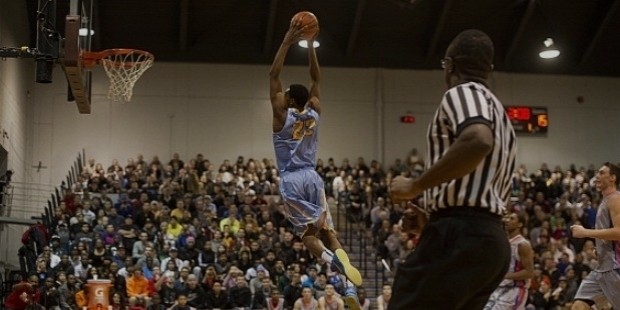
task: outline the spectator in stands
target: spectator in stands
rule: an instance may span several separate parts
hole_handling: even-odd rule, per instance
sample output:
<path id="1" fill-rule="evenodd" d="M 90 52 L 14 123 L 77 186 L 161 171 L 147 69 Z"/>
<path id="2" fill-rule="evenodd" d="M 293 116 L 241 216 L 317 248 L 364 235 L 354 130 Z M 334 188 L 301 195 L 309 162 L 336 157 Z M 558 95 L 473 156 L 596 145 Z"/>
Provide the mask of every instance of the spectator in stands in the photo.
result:
<path id="1" fill-rule="evenodd" d="M 319 309 L 323 310 L 330 309 L 335 309 L 344 310 L 344 303 L 341 297 L 337 294 L 335 289 L 332 284 L 327 284 L 325 291 L 325 295 L 319 298 L 318 301 Z"/>
<path id="2" fill-rule="evenodd" d="M 387 310 L 390 301 L 392 296 L 392 288 L 390 284 L 384 284 L 382 288 L 382 292 L 380 296 L 377 297 L 377 310 Z"/>
<path id="3" fill-rule="evenodd" d="M 215 284 L 222 280 L 234 264 L 239 269 L 256 270 L 257 277 L 248 279 L 254 294 L 253 307 L 268 308 L 267 303 L 271 298 L 273 283 L 287 285 L 291 280 L 284 275 L 290 264 L 297 264 L 293 234 L 283 232 L 290 227 L 282 213 L 280 204 L 268 197 L 259 198 L 263 191 L 277 195 L 278 174 L 272 160 L 253 161 L 222 165 L 223 171 L 219 178 L 225 176 L 232 185 L 216 180 L 216 171 L 209 172 L 207 167 L 214 166 L 203 157 L 204 168 L 196 167 L 196 157 L 183 160 L 185 166 L 177 168 L 156 166 L 153 175 L 147 175 L 146 164 L 129 163 L 120 174 L 108 175 L 106 171 L 98 170 L 102 177 L 82 174 L 84 185 L 95 183 L 95 198 L 87 186 L 74 186 L 77 190 L 67 192 L 66 199 L 55 209 L 53 228 L 60 239 L 53 238 L 51 249 L 61 260 L 53 269 L 46 265 L 46 270 L 53 270 L 59 283 L 58 292 L 66 291 L 70 281 L 60 282 L 63 270 L 76 283 L 75 274 L 87 273 L 88 265 L 95 266 L 100 278 L 110 278 L 114 284 L 113 292 L 120 292 L 121 298 L 125 299 L 126 288 L 125 267 L 134 264 L 143 271 L 144 277 L 153 277 L 149 293 L 159 292 L 162 300 L 167 284 L 163 276 L 155 276 L 160 272 L 170 277 L 171 307 L 177 299 L 175 284 L 180 277 L 180 268 L 189 267 L 190 274 L 198 275 L 206 296 L 213 294 Z M 532 289 L 537 292 L 541 281 L 549 281 L 551 296 L 561 284 L 560 277 L 566 276 L 566 297 L 590 269 L 598 264 L 591 241 L 570 239 L 566 243 L 562 233 L 561 220 L 566 227 L 576 224 L 592 222 L 600 197 L 588 184 L 589 178 L 578 169 L 573 173 L 557 168 L 548 175 L 541 167 L 541 172 L 533 176 L 524 169 L 516 171 L 512 187 L 514 207 L 529 215 L 524 231 L 529 231 L 530 240 L 535 247 L 536 262 L 551 270 L 557 270 L 554 282 L 538 268 L 538 281 L 532 281 Z M 380 248 L 393 229 L 392 225 L 398 222 L 400 209 L 394 207 L 387 196 L 387 185 L 394 174 L 416 170 L 406 161 L 401 161 L 398 165 L 383 173 L 380 163 L 371 163 L 367 173 L 344 162 L 342 167 L 338 167 L 332 162 L 322 166 L 328 197 L 338 192 L 335 180 L 342 179 L 342 197 L 356 185 L 363 189 L 359 194 L 366 205 L 386 205 L 368 219 L 372 222 L 378 213 L 382 224 L 372 227 Z M 141 234 L 147 233 L 147 243 L 153 247 L 153 259 L 147 260 L 149 248 L 145 245 L 139 259 L 133 259 L 133 242 L 128 254 L 124 247 L 127 240 L 118 235 L 118 229 L 125 225 L 125 218 L 119 215 L 114 205 L 120 208 L 124 200 L 126 207 L 121 211 L 131 218 L 134 235 L 142 242 Z M 314 268 L 292 267 L 291 272 L 297 271 L 304 280 L 303 287 L 313 284 L 317 299 L 324 295 L 327 281 L 325 265 L 308 259 L 305 266 L 317 266 L 319 273 L 313 281 Z M 223 220 L 229 215 L 228 207 L 232 205 L 238 206 L 236 219 L 241 224 L 236 235 L 229 227 L 225 239 L 221 232 L 218 212 Z M 178 235 L 169 234 L 170 210 L 177 206 L 177 201 L 182 201 L 186 212 L 177 224 Z M 199 192 L 188 195 L 187 181 L 192 169 L 203 170 Z M 84 223 L 90 224 L 89 232 L 94 232 L 97 239 L 101 239 L 107 252 L 82 237 Z M 555 260 L 553 254 L 563 255 L 562 246 L 574 252 L 574 263 Z M 174 257 L 169 270 L 161 266 L 168 257 Z M 87 260 L 86 270 L 80 270 L 82 254 L 86 254 Z M 537 192 L 543 192 L 543 205 L 536 203 Z M 71 235 L 66 225 L 71 217 L 74 231 Z M 556 195 L 558 179 L 563 181 L 560 195 Z M 395 237 L 399 246 L 396 252 L 401 253 L 403 242 Z M 78 190 L 91 198 L 76 198 Z M 93 223 L 89 215 L 90 210 L 98 216 Z M 50 265 L 56 262 L 53 256 L 49 256 Z M 192 253 L 192 241 L 197 253 Z M 62 250 L 71 255 L 60 255 Z M 74 304 L 74 291 L 70 297 Z M 245 195 L 255 191 L 255 196 Z M 257 303 L 257 297 L 265 304 Z M 246 250 L 250 255 L 240 254 Z M 63 309 L 74 309 L 73 305 Z M 189 286 L 189 281 L 181 288 Z M 549 210 L 545 211 L 545 202 Z"/>
<path id="4" fill-rule="evenodd" d="M 127 280 L 126 285 L 127 289 L 126 293 L 129 298 L 137 300 L 141 303 L 144 301 L 148 303 L 150 299 L 149 294 L 149 284 L 148 280 L 144 277 L 141 269 L 133 267 L 130 271 L 131 275 Z"/>
<path id="5" fill-rule="evenodd" d="M 45 279 L 44 285 L 40 287 L 39 292 L 40 290 L 40 302 L 41 306 L 45 309 L 57 309 L 60 305 L 60 296 L 59 292 L 55 286 L 55 281 L 53 277 L 49 277 Z"/>
<path id="6" fill-rule="evenodd" d="M 318 309 L 318 303 L 317 299 L 315 299 L 312 293 L 312 289 L 309 287 L 305 287 L 302 289 L 301 296 L 295 302 L 293 308 L 294 310 L 317 309 Z M 359 290 L 358 292 L 358 297 L 359 295 Z"/>
<path id="7" fill-rule="evenodd" d="M 165 272 L 170 270 L 174 270 L 169 267 L 169 262 L 173 262 L 174 265 L 179 271 L 183 266 L 184 265 L 182 260 L 178 258 L 178 250 L 175 246 L 171 246 L 169 252 L 169 257 L 162 260 L 160 268 Z"/>
<path id="8" fill-rule="evenodd" d="M 283 293 L 284 298 L 285 302 L 284 307 L 287 308 L 292 308 L 296 300 L 301 297 L 302 293 L 301 277 L 298 272 L 292 271 L 292 275 L 289 283 L 285 287 Z"/>
<path id="9" fill-rule="evenodd" d="M 211 290 L 207 294 L 207 299 L 206 304 L 208 309 L 229 309 L 229 300 L 228 295 L 226 291 L 222 289 L 222 285 L 220 281 L 216 281 L 213 285 Z"/>
<path id="10" fill-rule="evenodd" d="M 219 226 L 220 224 L 220 231 L 225 232 L 225 227 L 228 226 L 230 230 L 230 233 L 235 234 L 239 231 L 240 227 L 240 222 L 237 218 L 238 213 L 238 209 L 236 205 L 232 204 L 228 205 L 228 213 L 227 217 L 221 220 Z"/>
<path id="11" fill-rule="evenodd" d="M 237 308 L 247 308 L 251 307 L 252 299 L 252 294 L 245 279 L 243 275 L 237 275 L 235 278 L 235 287 L 230 288 L 229 292 L 230 306 Z"/>
<path id="12" fill-rule="evenodd" d="M 152 295 L 151 304 L 147 306 L 146 310 L 167 310 L 166 306 L 162 304 L 161 300 L 161 296 L 158 294 L 156 293 Z"/>
<path id="13" fill-rule="evenodd" d="M 361 309 L 362 310 L 370 310 L 371 308 L 371 300 L 368 298 L 367 297 L 366 289 L 362 288 L 358 289 L 358 297 Z"/>
<path id="14" fill-rule="evenodd" d="M 58 288 L 60 303 L 61 308 L 64 310 L 75 309 L 77 306 L 75 300 L 75 295 L 80 289 L 80 287 L 76 277 L 74 274 L 69 274 L 65 277 L 67 278 L 67 282 L 62 285 Z"/>
<path id="15" fill-rule="evenodd" d="M 139 234 L 138 241 L 134 242 L 132 250 L 132 257 L 136 260 L 138 260 L 145 257 L 145 247 L 150 246 L 150 242 L 148 240 L 148 233 L 144 232 L 140 232 Z"/>
<path id="16" fill-rule="evenodd" d="M 111 296 L 111 304 L 112 310 L 126 310 L 127 303 L 126 303 L 124 298 L 123 295 L 118 292 L 114 292 Z M 70 308 L 73 309 L 75 308 Z"/>
<path id="17" fill-rule="evenodd" d="M 38 290 L 39 280 L 36 275 L 31 275 L 26 280 L 14 285 L 10 294 L 6 298 L 4 305 L 8 310 L 20 310 L 33 309 L 32 308 L 45 310 L 39 303 L 41 300 L 41 292 Z"/>
<path id="18" fill-rule="evenodd" d="M 199 284 L 196 275 L 190 274 L 187 278 L 187 284 L 183 289 L 177 290 L 180 294 L 186 295 L 188 301 L 187 302 L 189 306 L 199 309 L 204 309 L 206 300 L 206 293 L 203 289 Z"/>

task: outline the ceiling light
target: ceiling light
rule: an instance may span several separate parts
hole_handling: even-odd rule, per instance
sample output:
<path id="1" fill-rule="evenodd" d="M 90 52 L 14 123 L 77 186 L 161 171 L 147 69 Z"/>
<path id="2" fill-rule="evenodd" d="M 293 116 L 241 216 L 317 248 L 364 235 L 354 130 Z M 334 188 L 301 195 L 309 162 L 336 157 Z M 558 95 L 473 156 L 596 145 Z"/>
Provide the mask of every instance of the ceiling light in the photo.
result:
<path id="1" fill-rule="evenodd" d="M 298 43 L 299 46 L 303 48 L 308 48 L 308 41 L 306 40 L 300 40 Z M 320 44 L 319 42 L 315 40 L 313 43 L 314 48 L 316 48 L 320 46 Z"/>
<path id="2" fill-rule="evenodd" d="M 79 36 L 80 36 L 84 37 L 88 35 L 88 28 L 80 28 L 79 31 Z M 90 33 L 91 37 L 95 33 L 94 30 L 93 31 L 91 28 Z"/>
<path id="3" fill-rule="evenodd" d="M 555 47 L 554 42 L 552 38 L 547 38 L 544 42 L 545 48 L 539 53 L 539 57 L 545 59 L 549 59 L 558 57 L 560 54 L 560 50 Z"/>

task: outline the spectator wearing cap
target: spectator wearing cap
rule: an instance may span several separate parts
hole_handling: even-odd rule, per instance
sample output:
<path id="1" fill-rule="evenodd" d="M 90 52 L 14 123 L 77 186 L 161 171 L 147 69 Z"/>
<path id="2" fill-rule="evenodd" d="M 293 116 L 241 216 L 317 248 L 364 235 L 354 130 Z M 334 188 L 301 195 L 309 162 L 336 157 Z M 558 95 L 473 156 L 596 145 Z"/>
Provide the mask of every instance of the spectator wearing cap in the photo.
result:
<path id="1" fill-rule="evenodd" d="M 313 288 L 318 276 L 318 270 L 316 266 L 315 265 L 311 265 L 306 268 L 306 274 L 302 275 L 302 286 L 305 287 Z"/>
<path id="2" fill-rule="evenodd" d="M 269 278 L 269 274 L 267 269 L 261 264 L 254 269 L 253 267 L 251 270 L 255 270 L 256 276 L 250 279 L 249 286 L 251 291 L 253 295 L 255 294 L 262 289 L 263 283 L 263 279 L 268 278 Z"/>
<path id="3" fill-rule="evenodd" d="M 112 253 L 112 261 L 116 263 L 121 268 L 125 266 L 125 260 L 127 256 L 126 248 L 125 247 L 123 243 L 120 243 L 116 246 L 112 246 L 110 249 Z"/>
<path id="4" fill-rule="evenodd" d="M 178 250 L 176 246 L 172 246 L 169 251 L 170 256 L 162 260 L 161 263 L 160 267 L 162 271 L 164 271 L 168 270 L 167 265 L 169 261 L 172 261 L 178 269 L 180 271 L 184 264 L 183 262 L 178 256 Z"/>
<path id="5" fill-rule="evenodd" d="M 60 256 L 67 253 L 65 249 L 62 248 L 61 243 L 61 239 L 59 235 L 53 235 L 50 240 L 50 245 L 51 253 L 55 255 Z"/>

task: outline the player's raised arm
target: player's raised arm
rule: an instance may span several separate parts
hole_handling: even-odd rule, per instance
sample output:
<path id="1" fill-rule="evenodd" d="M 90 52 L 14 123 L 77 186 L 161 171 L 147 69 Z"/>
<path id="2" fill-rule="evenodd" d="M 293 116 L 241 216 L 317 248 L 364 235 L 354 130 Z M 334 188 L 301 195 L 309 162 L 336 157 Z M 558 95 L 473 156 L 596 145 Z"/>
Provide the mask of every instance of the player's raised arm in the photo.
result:
<path id="1" fill-rule="evenodd" d="M 275 112 L 275 108 L 286 108 L 280 75 L 289 47 L 299 40 L 302 33 L 302 28 L 298 22 L 293 21 L 282 42 L 276 54 L 270 70 L 270 99 Z"/>
<path id="2" fill-rule="evenodd" d="M 314 46 L 314 39 L 308 41 L 308 55 L 310 71 L 311 80 L 310 95 L 310 103 L 313 109 L 317 111 L 317 113 L 321 114 L 320 97 L 320 69 L 319 65 L 318 60 Z"/>

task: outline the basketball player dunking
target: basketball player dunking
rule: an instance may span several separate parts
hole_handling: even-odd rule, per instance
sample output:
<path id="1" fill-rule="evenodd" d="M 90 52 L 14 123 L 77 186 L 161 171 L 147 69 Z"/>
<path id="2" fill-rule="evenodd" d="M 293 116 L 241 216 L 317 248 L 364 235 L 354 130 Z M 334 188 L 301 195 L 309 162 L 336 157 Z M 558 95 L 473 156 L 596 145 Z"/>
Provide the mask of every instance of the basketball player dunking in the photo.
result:
<path id="1" fill-rule="evenodd" d="M 305 85 L 293 84 L 285 91 L 282 90 L 280 75 L 287 52 L 291 45 L 298 42 L 306 29 L 299 21 L 293 19 L 281 45 L 277 52 L 270 71 L 270 96 L 273 113 L 273 140 L 278 169 L 281 175 L 280 184 L 280 192 L 286 206 L 285 211 L 290 222 L 294 225 L 304 244 L 315 257 L 320 257 L 333 266 L 348 278 L 345 299 L 350 309 L 359 309 L 355 286 L 361 286 L 362 280 L 360 272 L 350 264 L 349 259 L 336 236 L 326 200 L 323 181 L 315 170 L 318 145 L 318 132 L 321 112 L 319 84 L 320 76 L 318 61 L 312 40 L 308 43 L 308 54 L 310 66 L 311 87 L 309 92 Z"/>

